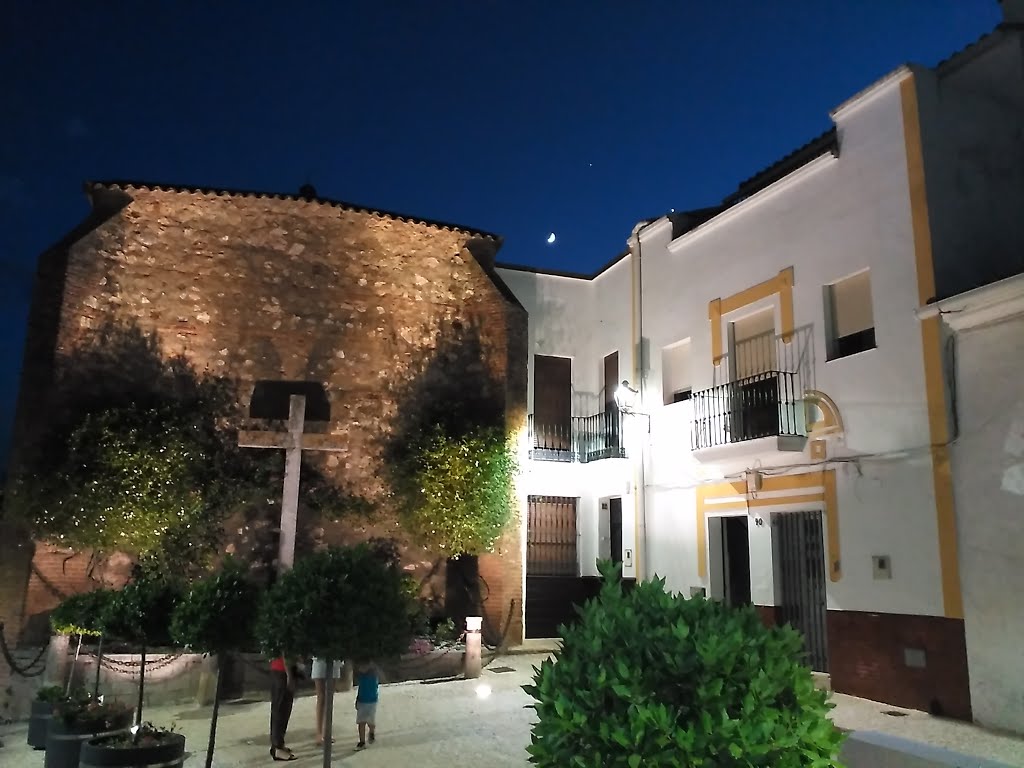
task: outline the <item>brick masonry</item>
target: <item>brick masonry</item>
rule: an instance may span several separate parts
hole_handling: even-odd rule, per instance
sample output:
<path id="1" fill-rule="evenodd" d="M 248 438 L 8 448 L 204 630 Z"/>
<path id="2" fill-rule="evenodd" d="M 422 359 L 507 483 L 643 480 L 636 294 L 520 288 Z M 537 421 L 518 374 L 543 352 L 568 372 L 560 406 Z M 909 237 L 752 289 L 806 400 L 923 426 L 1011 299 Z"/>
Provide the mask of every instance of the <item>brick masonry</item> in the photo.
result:
<path id="1" fill-rule="evenodd" d="M 972 719 L 964 626 L 964 621 L 939 617 L 842 611 L 828 611 L 827 619 L 831 682 L 833 691 L 968 721 Z"/>
<path id="2" fill-rule="evenodd" d="M 493 257 L 501 243 L 493 236 L 302 198 L 223 194 L 129 186 L 91 186 L 93 213 L 78 229 L 41 257 L 31 313 L 12 454 L 13 467 L 55 404 L 52 385 L 64 361 L 98 328 L 110 321 L 134 326 L 157 340 L 162 356 L 183 355 L 196 369 L 237 381 L 239 399 L 246 411 L 255 382 L 262 380 L 301 380 L 322 382 L 331 402 L 331 422 L 308 425 L 307 431 L 328 432 L 347 445 L 346 450 L 310 459 L 325 475 L 351 491 L 387 505 L 381 467 L 382 447 L 401 420 L 430 401 L 457 398 L 461 387 L 480 387 L 482 381 L 498 384 L 489 394 L 504 410 L 513 429 L 526 420 L 527 315 L 493 271 Z M 64 562 L 66 555 L 38 546 L 30 578 L 26 558 L 4 558 L 0 611 L 11 625 L 32 629 L 63 594 L 85 586 L 84 558 Z M 500 556 L 481 558 L 480 570 L 489 584 L 486 611 L 493 624 L 504 627 L 510 605 L 523 606 L 521 542 L 517 520 L 501 542 Z M 403 538 L 394 519 L 386 514 L 373 521 L 300 521 L 315 544 L 350 543 L 379 535 Z M 438 556 L 404 540 L 404 559 L 422 575 L 437 570 Z M 461 368 L 436 362 L 440 349 L 470 341 L 477 358 Z M 511 643 L 521 640 L 521 620 L 515 619 L 507 637 Z M 244 420 L 237 427 L 264 429 L 275 425 Z"/>

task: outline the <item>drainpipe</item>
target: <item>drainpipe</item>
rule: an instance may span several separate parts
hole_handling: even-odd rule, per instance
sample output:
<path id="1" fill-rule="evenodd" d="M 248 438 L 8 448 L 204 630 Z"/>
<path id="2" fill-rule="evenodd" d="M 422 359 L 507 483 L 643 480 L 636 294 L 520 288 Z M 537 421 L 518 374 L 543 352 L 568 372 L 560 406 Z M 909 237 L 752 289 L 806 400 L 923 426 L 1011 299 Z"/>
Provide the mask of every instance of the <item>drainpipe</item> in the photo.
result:
<path id="1" fill-rule="evenodd" d="M 650 222 L 643 222 L 634 227 L 629 243 L 632 265 L 631 275 L 632 279 L 632 331 L 634 350 L 634 378 L 640 397 L 641 408 L 646 409 L 645 390 L 646 373 L 644 369 L 643 352 L 643 294 L 642 271 L 642 247 L 639 234 Z M 634 535 L 635 539 L 634 551 L 635 570 L 638 583 L 646 579 L 647 549 L 646 500 L 646 484 L 645 471 L 648 440 L 641 438 L 639 462 L 634 473 L 635 523 Z M 648 429 L 650 424 L 648 416 Z"/>

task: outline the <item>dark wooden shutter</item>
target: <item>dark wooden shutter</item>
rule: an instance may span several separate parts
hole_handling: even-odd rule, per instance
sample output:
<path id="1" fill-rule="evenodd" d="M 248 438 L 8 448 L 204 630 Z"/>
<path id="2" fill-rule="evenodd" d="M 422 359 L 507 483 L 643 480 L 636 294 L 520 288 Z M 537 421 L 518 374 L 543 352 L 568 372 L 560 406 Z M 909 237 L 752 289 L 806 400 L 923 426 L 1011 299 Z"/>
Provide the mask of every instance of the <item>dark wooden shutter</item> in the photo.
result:
<path id="1" fill-rule="evenodd" d="M 546 449 L 567 451 L 571 449 L 571 358 L 535 355 L 534 360 L 534 415 L 533 422 L 535 447 Z"/>
<path id="2" fill-rule="evenodd" d="M 527 576 L 576 576 L 578 571 L 577 546 L 577 501 L 575 497 L 529 496 L 528 501 L 527 542 Z"/>
<path id="3" fill-rule="evenodd" d="M 616 411 L 615 394 L 619 385 L 618 352 L 617 351 L 607 355 L 604 359 L 604 396 L 605 412 Z"/>

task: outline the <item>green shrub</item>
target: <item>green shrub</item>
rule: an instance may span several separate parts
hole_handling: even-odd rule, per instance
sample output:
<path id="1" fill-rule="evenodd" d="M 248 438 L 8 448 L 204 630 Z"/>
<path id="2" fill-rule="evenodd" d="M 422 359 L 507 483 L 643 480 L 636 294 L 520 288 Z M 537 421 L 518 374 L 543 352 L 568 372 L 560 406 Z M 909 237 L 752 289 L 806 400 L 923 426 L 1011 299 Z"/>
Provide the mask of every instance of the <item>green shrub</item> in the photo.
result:
<path id="1" fill-rule="evenodd" d="M 178 644 L 189 646 L 195 653 L 220 653 L 240 650 L 253 644 L 253 627 L 260 590 L 250 578 L 244 565 L 233 558 L 226 558 L 220 571 L 193 583 L 178 602 L 171 617 L 171 636 Z"/>
<path id="2" fill-rule="evenodd" d="M 104 634 L 143 648 L 171 645 L 170 620 L 173 611 L 181 596 L 181 587 L 176 581 L 151 574 L 139 576 L 111 596 L 102 617 Z"/>
<path id="3" fill-rule="evenodd" d="M 103 634 L 102 619 L 115 592 L 104 589 L 71 595 L 60 603 L 50 614 L 51 627 L 56 634 L 65 635 L 80 635 L 99 636 Z"/>
<path id="4" fill-rule="evenodd" d="M 491 552 L 514 514 L 513 484 L 517 466 L 514 444 L 500 427 L 480 427 L 460 435 L 450 435 L 439 429 L 417 436 L 391 466 L 392 490 L 406 530 L 427 548 L 453 556 L 462 554 L 477 555 Z"/>
<path id="5" fill-rule="evenodd" d="M 297 559 L 293 568 L 280 576 L 261 601 L 255 633 L 265 652 L 274 655 L 284 652 L 293 658 L 316 657 L 332 659 L 381 659 L 400 656 L 408 648 L 411 637 L 407 598 L 403 591 L 401 570 L 388 564 L 366 545 L 347 548 L 335 547 Z"/>
<path id="6" fill-rule="evenodd" d="M 581 610 L 578 624 L 562 629 L 563 645 L 556 662 L 546 659 L 536 671 L 534 684 L 523 687 L 534 699 L 538 718 L 528 750 L 533 764 L 548 768 L 677 767 L 735 768 L 750 766 L 793 768 L 833 766 L 842 739 L 827 716 L 826 694 L 815 688 L 810 670 L 801 664 L 802 640 L 792 628 L 765 628 L 752 608 L 739 610 L 699 598 L 688 599 L 665 592 L 664 580 L 644 581 L 627 595 L 620 587 L 618 569 L 602 563 L 606 582 L 599 596 Z"/>
<path id="7" fill-rule="evenodd" d="M 54 704 L 65 699 L 66 695 L 64 687 L 59 685 L 46 685 L 37 690 L 36 697 L 36 701 Z"/>

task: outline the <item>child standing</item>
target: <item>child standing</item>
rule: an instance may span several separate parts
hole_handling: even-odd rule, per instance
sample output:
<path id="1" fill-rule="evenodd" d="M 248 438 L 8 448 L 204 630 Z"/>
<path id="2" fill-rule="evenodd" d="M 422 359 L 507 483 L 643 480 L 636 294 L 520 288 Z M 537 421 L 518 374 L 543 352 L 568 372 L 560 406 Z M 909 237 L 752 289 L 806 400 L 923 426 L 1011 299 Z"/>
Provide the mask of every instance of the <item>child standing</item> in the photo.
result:
<path id="1" fill-rule="evenodd" d="M 355 706 L 359 740 L 356 747 L 360 749 L 366 746 L 366 731 L 369 730 L 369 743 L 375 743 L 375 718 L 379 694 L 379 687 L 381 676 L 379 668 L 373 662 L 364 662 L 356 666 L 356 676 L 357 692 Z"/>

